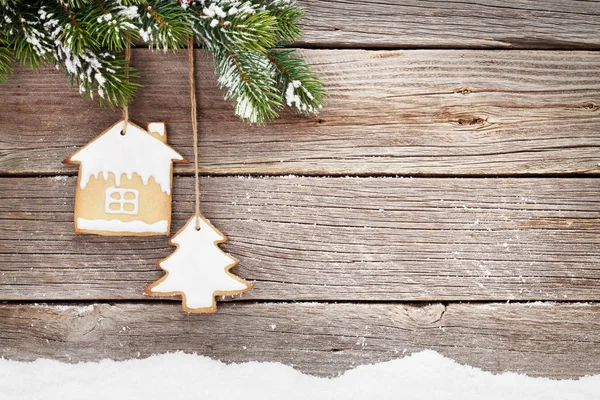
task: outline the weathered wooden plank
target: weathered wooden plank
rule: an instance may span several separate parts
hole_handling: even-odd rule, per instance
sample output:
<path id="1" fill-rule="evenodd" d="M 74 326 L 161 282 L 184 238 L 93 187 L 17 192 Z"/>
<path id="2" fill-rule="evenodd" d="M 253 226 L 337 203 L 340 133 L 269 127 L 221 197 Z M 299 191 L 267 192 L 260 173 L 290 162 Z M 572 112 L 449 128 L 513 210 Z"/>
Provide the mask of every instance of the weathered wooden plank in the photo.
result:
<path id="1" fill-rule="evenodd" d="M 199 56 L 200 141 L 201 167 L 203 173 L 218 174 L 490 174 L 600 173 L 600 52 L 456 51 L 362 51 L 303 50 L 302 54 L 325 80 L 331 94 L 329 104 L 319 117 L 311 118 L 284 114 L 283 118 L 264 127 L 256 127 L 240 122 L 216 86 L 209 59 Z M 82 146 L 119 118 L 120 113 L 101 108 L 91 101 L 84 100 L 64 82 L 60 72 L 45 70 L 39 75 L 20 68 L 0 90 L 0 174 L 72 174 L 76 169 L 59 163 L 77 148 Z M 142 124 L 151 120 L 167 120 L 170 144 L 191 160 L 192 144 L 185 54 L 153 54 L 148 49 L 133 51 L 133 59 L 142 74 L 144 87 L 129 109 L 133 120 Z M 191 173 L 190 165 L 176 168 L 179 173 Z"/>
<path id="2" fill-rule="evenodd" d="M 31 360 L 42 357 L 72 362 L 109 358 L 120 360 L 179 350 L 201 354 L 229 362 L 256 361 L 279 361 L 311 374 L 332 376 L 358 365 L 385 361 L 425 349 L 433 349 L 460 362 L 494 372 L 512 371 L 556 378 L 571 378 L 600 373 L 600 306 L 595 304 L 433 304 L 425 306 L 397 304 L 321 304 L 316 303 L 280 304 L 229 304 L 221 306 L 216 315 L 183 314 L 176 304 L 97 304 L 85 306 L 0 305 L 0 356 L 18 360 Z"/>
<path id="3" fill-rule="evenodd" d="M 384 2 L 373 0 L 358 1 L 322 0 L 300 0 L 299 4 L 307 10 L 303 22 L 305 32 L 303 40 L 299 44 L 313 46 L 372 48 L 426 48 L 430 47 L 479 48 L 572 49 L 600 49 L 600 1 L 553 0 L 541 2 L 534 0 L 511 0 L 505 1 L 485 0 L 456 2 L 436 0 L 427 2 L 416 0 Z"/>
<path id="4" fill-rule="evenodd" d="M 241 261 L 234 273 L 255 282 L 255 289 L 242 295 L 244 299 L 326 300 L 600 300 L 600 186 L 597 179 L 487 179 L 309 178 L 262 178 L 219 177 L 201 179 L 202 207 L 206 215 L 231 241 L 222 247 Z M 154 263 L 174 251 L 165 237 L 128 238 L 73 235 L 72 215 L 76 178 L 15 178 L 0 178 L 0 300 L 143 298 L 142 289 L 163 275 Z M 193 211 L 193 178 L 177 177 L 174 184 L 173 228 L 179 228 Z"/>

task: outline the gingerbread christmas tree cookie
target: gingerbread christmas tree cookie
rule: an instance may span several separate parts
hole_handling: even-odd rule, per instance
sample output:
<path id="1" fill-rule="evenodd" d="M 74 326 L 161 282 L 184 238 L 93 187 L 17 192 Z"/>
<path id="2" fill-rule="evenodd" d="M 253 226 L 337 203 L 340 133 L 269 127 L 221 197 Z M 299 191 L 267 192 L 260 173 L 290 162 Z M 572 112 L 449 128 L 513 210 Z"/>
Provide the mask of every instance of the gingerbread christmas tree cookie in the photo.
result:
<path id="1" fill-rule="evenodd" d="M 240 294 L 250 289 L 254 286 L 229 272 L 239 261 L 225 253 L 217 245 L 226 242 L 226 237 L 214 227 L 202 216 L 193 215 L 187 222 L 184 227 L 170 239 L 169 244 L 177 246 L 175 252 L 165 259 L 157 262 L 158 266 L 167 273 L 164 277 L 145 289 L 146 294 L 157 296 L 166 296 L 181 295 L 183 299 L 183 309 L 188 312 L 203 313 L 208 313 L 216 311 L 215 296 Z M 198 222 L 199 229 L 195 228 Z"/>

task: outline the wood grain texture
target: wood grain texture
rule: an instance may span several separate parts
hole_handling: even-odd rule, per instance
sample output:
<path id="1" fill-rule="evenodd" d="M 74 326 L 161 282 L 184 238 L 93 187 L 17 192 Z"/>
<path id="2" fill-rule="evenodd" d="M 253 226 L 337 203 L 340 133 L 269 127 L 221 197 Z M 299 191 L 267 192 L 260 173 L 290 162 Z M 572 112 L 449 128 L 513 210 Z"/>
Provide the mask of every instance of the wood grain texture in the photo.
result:
<path id="1" fill-rule="evenodd" d="M 22 361 L 44 357 L 73 362 L 111 358 L 121 360 L 178 350 L 202 354 L 228 362 L 279 361 L 314 375 L 333 376 L 358 365 L 388 360 L 430 348 L 458 361 L 493 372 L 511 371 L 555 378 L 571 378 L 600 373 L 600 303 L 504 303 L 508 300 L 545 300 L 600 301 L 600 186 L 595 179 L 533 179 L 265 178 L 215 177 L 202 179 L 202 210 L 231 240 L 222 248 L 242 261 L 234 272 L 254 282 L 256 289 L 221 305 L 215 315 L 184 314 L 177 298 L 170 302 L 143 296 L 142 289 L 163 275 L 154 263 L 172 252 L 166 237 L 112 238 L 72 234 L 74 179 L 76 169 L 59 162 L 117 120 L 121 115 L 82 98 L 66 84 L 61 72 L 46 69 L 38 74 L 19 68 L 7 84 L 0 85 L 0 175 L 62 175 L 51 178 L 0 177 L 0 299 L 15 302 L 0 305 L 0 356 Z M 209 57 L 197 52 L 201 169 L 203 174 L 394 175 L 445 175 L 600 174 L 600 53 L 592 51 L 487 51 L 482 49 L 531 49 L 600 50 L 600 1 L 527 0 L 446 2 L 409 0 L 400 2 L 299 0 L 306 9 L 304 38 L 295 45 L 311 48 L 353 48 L 358 50 L 299 50 L 330 90 L 329 104 L 318 117 L 305 118 L 288 113 L 263 128 L 240 123 L 216 86 Z M 132 55 L 143 85 L 129 112 L 136 123 L 166 120 L 170 144 L 192 159 L 186 54 L 162 55 L 137 48 Z M 174 227 L 179 227 L 193 212 L 193 179 L 177 176 L 174 189 Z M 17 304 L 39 300 L 81 302 L 77 305 Z M 342 301 L 346 303 L 290 303 L 303 300 Z M 423 305 L 394 303 L 413 300 L 437 302 Z M 453 301 L 502 301 L 502 303 L 464 304 Z M 180 176 L 192 173 L 189 166 L 175 169 Z M 287 303 L 255 303 L 251 300 L 291 301 Z M 141 302 L 90 303 L 127 299 Z M 395 49 L 456 49 L 391 51 Z"/>
<path id="2" fill-rule="evenodd" d="M 500 1 L 492 0 L 440 1 L 405 0 L 384 2 L 373 0 L 358 1 L 336 0 L 300 0 L 299 4 L 307 10 L 303 22 L 305 33 L 300 45 L 311 46 L 374 48 L 427 48 L 431 47 L 474 48 L 569 49 L 600 49 L 600 1 L 555 0 L 546 1 L 530 0 L 516 0 Z"/>
<path id="3" fill-rule="evenodd" d="M 214 79 L 210 60 L 199 52 L 197 77 L 200 107 L 200 159 L 202 172 L 209 174 L 393 175 L 397 174 L 494 175 L 585 173 L 600 173 L 600 52 L 466 51 L 366 51 L 302 50 L 301 54 L 324 79 L 330 92 L 329 104 L 318 117 L 308 118 L 284 113 L 282 118 L 263 127 L 249 126 L 234 116 L 231 104 L 224 101 Z M 76 168 L 59 163 L 65 158 L 120 118 L 120 112 L 101 108 L 94 102 L 83 99 L 65 83 L 61 72 L 45 70 L 38 75 L 20 68 L 5 85 L 0 85 L 0 174 L 74 174 Z M 186 54 L 154 54 L 145 48 L 133 51 L 133 63 L 141 71 L 143 87 L 129 110 L 134 122 L 166 121 L 170 143 L 188 159 L 192 159 Z M 192 166 L 177 166 L 176 172 L 190 174 Z"/>
<path id="4" fill-rule="evenodd" d="M 214 177 L 201 179 L 202 209 L 206 217 L 231 240 L 221 247 L 241 262 L 231 272 L 254 283 L 255 289 L 242 295 L 241 299 L 286 300 L 555 300 L 600 300 L 600 186 L 596 179 L 511 179 L 285 178 Z M 128 238 L 73 235 L 73 200 L 76 178 L 15 178 L 0 178 L 0 300 L 44 300 L 143 299 L 142 289 L 163 275 L 154 264 L 174 251 L 165 237 Z M 176 230 L 193 214 L 193 178 L 177 177 L 174 185 L 173 226 Z"/>
<path id="5" fill-rule="evenodd" d="M 459 362 L 494 372 L 511 371 L 556 378 L 571 378 L 600 373 L 600 305 L 578 304 L 435 304 L 420 306 L 397 304 L 275 304 L 229 304 L 221 306 L 216 314 L 206 315 L 180 313 L 178 304 L 99 304 L 84 306 L 0 305 L 0 356 L 18 360 L 31 360 L 41 357 L 73 362 L 85 360 L 145 358 L 153 354 L 176 351 L 196 353 L 229 362 L 255 361 L 279 361 L 310 374 L 332 376 L 359 365 L 385 361 L 426 349 L 432 349 Z"/>

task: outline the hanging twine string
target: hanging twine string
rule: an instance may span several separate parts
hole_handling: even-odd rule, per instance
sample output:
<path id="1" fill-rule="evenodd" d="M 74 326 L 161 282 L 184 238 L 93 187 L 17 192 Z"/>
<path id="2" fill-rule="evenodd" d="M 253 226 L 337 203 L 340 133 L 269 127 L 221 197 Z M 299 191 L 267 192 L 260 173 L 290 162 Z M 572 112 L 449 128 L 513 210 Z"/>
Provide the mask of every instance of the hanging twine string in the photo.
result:
<path id="1" fill-rule="evenodd" d="M 194 157 L 195 181 L 195 202 L 196 224 L 196 230 L 200 230 L 200 189 L 199 178 L 198 145 L 197 109 L 195 90 L 194 63 L 194 40 L 193 36 L 190 36 L 188 46 L 188 60 L 189 72 L 190 90 L 191 112 L 191 118 L 193 135 Z"/>
<path id="2" fill-rule="evenodd" d="M 128 105 L 126 104 L 124 105 L 122 109 L 122 113 L 124 122 L 122 132 L 123 136 L 124 135 L 126 134 L 127 128 L 129 121 Z M 131 58 L 131 45 L 129 39 L 129 37 L 126 38 L 125 57 L 126 65 L 128 68 Z M 127 78 L 129 74 L 129 73 L 127 69 L 126 75 L 127 73 Z"/>

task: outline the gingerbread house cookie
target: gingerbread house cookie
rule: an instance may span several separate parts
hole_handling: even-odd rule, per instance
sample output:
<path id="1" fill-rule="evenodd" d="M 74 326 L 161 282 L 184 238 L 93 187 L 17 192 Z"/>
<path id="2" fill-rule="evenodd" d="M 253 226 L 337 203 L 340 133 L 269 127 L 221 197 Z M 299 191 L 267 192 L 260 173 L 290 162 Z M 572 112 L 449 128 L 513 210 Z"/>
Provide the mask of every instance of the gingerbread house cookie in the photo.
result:
<path id="1" fill-rule="evenodd" d="M 79 165 L 79 174 L 75 200 L 75 232 L 89 234 L 140 236 L 170 234 L 171 210 L 172 166 L 174 161 L 188 163 L 182 156 L 167 144 L 165 123 L 148 123 L 148 131 L 128 121 L 125 135 L 123 132 L 124 120 L 120 120 L 78 151 L 62 162 Z"/>

